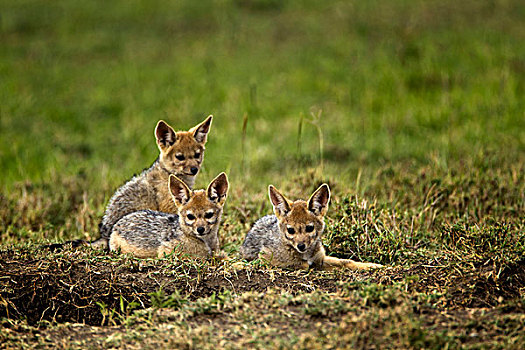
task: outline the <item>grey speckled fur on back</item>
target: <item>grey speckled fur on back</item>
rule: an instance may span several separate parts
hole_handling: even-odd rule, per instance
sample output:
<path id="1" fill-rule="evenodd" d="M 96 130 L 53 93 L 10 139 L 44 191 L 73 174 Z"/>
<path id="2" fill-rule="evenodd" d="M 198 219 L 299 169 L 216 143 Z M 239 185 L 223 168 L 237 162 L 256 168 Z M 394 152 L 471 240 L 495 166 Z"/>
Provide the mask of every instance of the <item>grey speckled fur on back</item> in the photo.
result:
<path id="1" fill-rule="evenodd" d="M 117 190 L 111 198 L 108 204 L 107 208 L 100 225 L 100 229 L 101 239 L 109 239 L 113 225 L 120 219 L 126 215 L 133 212 L 144 209 L 159 210 L 159 201 L 155 187 L 148 180 L 148 174 L 153 171 L 158 171 L 159 167 L 158 158 L 149 169 L 148 167 L 138 175 L 136 175 Z M 163 177 L 164 182 L 167 183 L 168 174 L 166 173 Z"/>
<path id="2" fill-rule="evenodd" d="M 280 235 L 277 216 L 273 215 L 268 215 L 259 219 L 248 233 L 243 244 L 240 249 L 241 253 L 245 259 L 250 260 L 256 259 L 263 246 L 278 246 L 282 245 Z"/>
<path id="3" fill-rule="evenodd" d="M 113 230 L 118 231 L 119 235 L 131 244 L 136 246 L 143 247 L 157 248 L 166 242 L 176 240 L 182 235 L 179 223 L 179 217 L 175 214 L 170 214 L 149 210 L 141 210 L 127 215 L 122 218 L 114 225 Z"/>

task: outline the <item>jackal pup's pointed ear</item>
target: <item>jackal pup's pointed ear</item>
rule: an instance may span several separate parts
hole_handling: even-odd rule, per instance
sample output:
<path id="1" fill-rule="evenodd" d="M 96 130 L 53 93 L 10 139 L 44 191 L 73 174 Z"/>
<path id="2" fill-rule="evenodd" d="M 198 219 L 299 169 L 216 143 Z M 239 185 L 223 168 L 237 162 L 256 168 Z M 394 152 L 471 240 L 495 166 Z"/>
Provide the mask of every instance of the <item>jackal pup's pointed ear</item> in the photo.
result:
<path id="1" fill-rule="evenodd" d="M 207 139 L 207 135 L 210 129 L 212 122 L 213 117 L 214 116 L 210 115 L 204 121 L 193 128 L 191 130 L 196 141 L 200 143 L 206 143 Z"/>
<path id="2" fill-rule="evenodd" d="M 273 185 L 269 185 L 268 192 L 269 190 L 269 196 L 272 204 L 274 208 L 274 212 L 277 217 L 283 216 L 287 214 L 291 209 L 290 203 L 288 199 L 276 189 Z"/>
<path id="3" fill-rule="evenodd" d="M 330 190 L 328 184 L 322 184 L 312 195 L 308 201 L 308 209 L 316 215 L 319 216 L 324 216 L 328 210 L 328 206 L 330 198 Z"/>
<path id="4" fill-rule="evenodd" d="M 210 200 L 217 203 L 222 206 L 226 199 L 229 187 L 229 183 L 226 174 L 222 172 L 210 183 L 207 189 L 207 195 Z"/>
<path id="5" fill-rule="evenodd" d="M 169 147 L 173 145 L 176 141 L 176 134 L 173 128 L 168 125 L 167 123 L 160 119 L 155 129 L 155 135 L 158 147 L 161 151 L 165 151 Z"/>
<path id="6" fill-rule="evenodd" d="M 179 206 L 184 204 L 188 202 L 191 196 L 191 191 L 187 185 L 184 182 L 174 175 L 170 175 L 168 183 L 169 190 L 176 205 Z"/>

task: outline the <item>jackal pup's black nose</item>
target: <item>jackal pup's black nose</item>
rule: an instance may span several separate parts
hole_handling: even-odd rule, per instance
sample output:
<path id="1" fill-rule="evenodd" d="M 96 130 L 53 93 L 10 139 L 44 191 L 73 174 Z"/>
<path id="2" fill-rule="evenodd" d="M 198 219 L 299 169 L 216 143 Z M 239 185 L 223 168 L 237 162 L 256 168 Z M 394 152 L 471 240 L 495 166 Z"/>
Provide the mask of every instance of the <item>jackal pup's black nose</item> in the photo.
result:
<path id="1" fill-rule="evenodd" d="M 190 170 L 193 175 L 196 175 L 199 169 L 196 167 L 192 167 Z"/>
<path id="2" fill-rule="evenodd" d="M 303 243 L 301 243 L 297 245 L 298 250 L 302 252 L 304 252 L 306 248 L 306 245 Z"/>
<path id="3" fill-rule="evenodd" d="M 199 234 L 203 234 L 205 232 L 205 228 L 201 226 L 202 227 L 198 227 L 197 229 L 197 231 Z"/>

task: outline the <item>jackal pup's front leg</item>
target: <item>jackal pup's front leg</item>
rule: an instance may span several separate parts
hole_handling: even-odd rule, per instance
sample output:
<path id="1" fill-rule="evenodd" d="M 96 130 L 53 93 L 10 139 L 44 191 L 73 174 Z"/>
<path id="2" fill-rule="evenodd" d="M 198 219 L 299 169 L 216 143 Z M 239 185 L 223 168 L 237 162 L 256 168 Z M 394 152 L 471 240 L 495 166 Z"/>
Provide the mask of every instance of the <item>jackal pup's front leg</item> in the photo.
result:
<path id="1" fill-rule="evenodd" d="M 323 261 L 323 265 L 322 270 L 330 270 L 336 268 L 348 268 L 354 270 L 367 270 L 371 269 L 380 268 L 384 265 L 373 263 L 361 262 L 357 262 L 350 259 L 342 259 L 334 257 L 326 256 Z"/>

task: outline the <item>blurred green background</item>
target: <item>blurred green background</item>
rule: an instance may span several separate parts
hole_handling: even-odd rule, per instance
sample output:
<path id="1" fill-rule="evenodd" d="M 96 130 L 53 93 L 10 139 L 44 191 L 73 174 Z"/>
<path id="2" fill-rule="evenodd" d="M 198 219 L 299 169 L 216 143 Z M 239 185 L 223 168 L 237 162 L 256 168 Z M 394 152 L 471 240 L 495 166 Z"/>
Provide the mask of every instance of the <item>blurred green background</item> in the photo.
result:
<path id="1" fill-rule="evenodd" d="M 268 183 L 286 187 L 296 176 L 314 168 L 324 181 L 339 183 L 338 193 L 366 190 L 367 180 L 392 168 L 411 173 L 425 168 L 439 169 L 440 177 L 466 168 L 481 172 L 487 169 L 506 169 L 523 163 L 525 147 L 525 4 L 521 1 L 283 1 L 279 0 L 157 1 L 122 0 L 118 1 L 59 1 L 20 0 L 0 2 L 0 178 L 4 204 L 34 185 L 44 186 L 45 193 L 65 201 L 72 198 L 56 195 L 77 187 L 85 205 L 95 207 L 93 217 L 101 217 L 106 200 L 121 183 L 150 165 L 159 154 L 152 134 L 157 121 L 163 118 L 176 129 L 187 129 L 211 114 L 215 115 L 198 186 L 203 186 L 220 171 L 227 171 L 238 197 L 260 195 L 263 200 Z M 296 190 L 296 194 L 309 195 L 310 187 Z M 4 228 L 13 223 L 4 218 Z"/>

